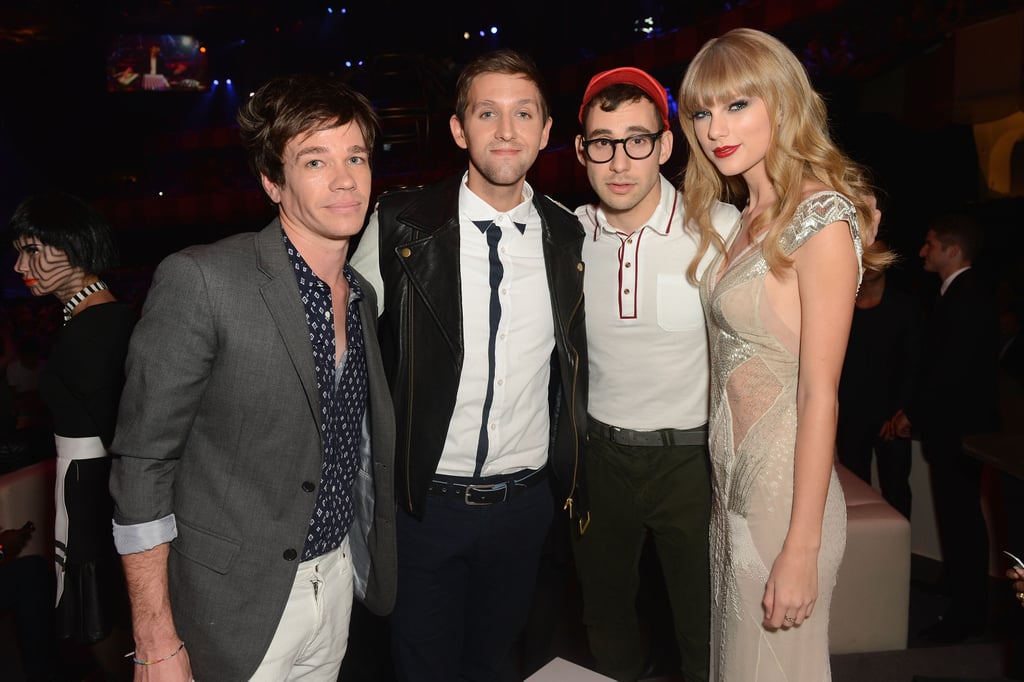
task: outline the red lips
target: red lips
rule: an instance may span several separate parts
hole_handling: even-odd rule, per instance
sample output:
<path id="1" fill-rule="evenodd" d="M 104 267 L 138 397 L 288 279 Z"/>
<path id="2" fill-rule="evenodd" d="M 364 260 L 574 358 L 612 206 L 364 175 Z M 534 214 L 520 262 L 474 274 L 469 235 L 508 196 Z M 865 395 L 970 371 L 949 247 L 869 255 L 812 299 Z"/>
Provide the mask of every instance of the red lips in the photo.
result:
<path id="1" fill-rule="evenodd" d="M 27 287 L 31 287 L 37 284 L 38 283 L 38 279 L 34 278 L 23 278 L 23 282 Z"/>
<path id="2" fill-rule="evenodd" d="M 739 147 L 739 145 L 734 145 L 730 146 L 724 146 L 718 147 L 713 150 L 714 155 L 718 158 L 725 158 L 733 154 Z"/>

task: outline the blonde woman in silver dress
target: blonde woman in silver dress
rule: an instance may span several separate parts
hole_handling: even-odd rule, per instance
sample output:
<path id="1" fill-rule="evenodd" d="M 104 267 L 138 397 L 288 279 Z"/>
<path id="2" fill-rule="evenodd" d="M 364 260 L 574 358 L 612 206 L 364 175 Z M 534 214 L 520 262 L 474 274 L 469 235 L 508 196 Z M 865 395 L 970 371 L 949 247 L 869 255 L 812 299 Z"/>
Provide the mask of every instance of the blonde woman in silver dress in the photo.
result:
<path id="1" fill-rule="evenodd" d="M 825 107 L 796 57 L 777 39 L 752 29 L 735 29 L 701 47 L 682 81 L 679 99 L 681 125 L 691 148 L 683 186 L 687 214 L 698 220 L 704 246 L 721 252 L 702 277 L 701 292 L 709 325 L 712 371 L 710 435 L 714 496 L 711 527 L 712 577 L 711 679 L 730 682 L 821 681 L 830 679 L 828 648 L 828 607 L 846 539 L 845 502 L 833 466 L 838 383 L 864 258 L 863 250 L 877 221 L 869 187 L 861 170 L 838 150 L 828 135 Z M 711 207 L 721 198 L 745 205 L 740 219 L 724 245 L 710 225 Z"/>

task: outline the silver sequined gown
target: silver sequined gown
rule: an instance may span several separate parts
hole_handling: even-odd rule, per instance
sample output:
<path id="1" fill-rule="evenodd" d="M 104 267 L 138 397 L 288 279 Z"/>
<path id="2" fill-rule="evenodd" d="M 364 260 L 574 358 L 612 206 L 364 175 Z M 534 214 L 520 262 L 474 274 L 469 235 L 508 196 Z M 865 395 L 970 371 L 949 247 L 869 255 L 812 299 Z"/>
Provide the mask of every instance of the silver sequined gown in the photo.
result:
<path id="1" fill-rule="evenodd" d="M 820 682 L 831 679 L 828 654 L 828 620 L 831 595 L 846 542 L 846 513 L 843 493 L 833 470 L 824 513 L 818 568 L 818 598 L 812 616 L 799 627 L 772 632 L 764 629 L 762 601 L 767 578 L 787 534 L 793 495 L 794 451 L 797 425 L 796 404 L 799 331 L 783 327 L 764 289 L 769 269 L 758 245 L 738 257 L 720 277 L 721 256 L 706 270 L 700 288 L 708 322 L 712 370 L 710 426 L 710 443 L 714 493 L 710 534 L 712 559 L 711 680 L 719 682 Z M 789 256 L 830 222 L 849 221 L 858 260 L 861 255 L 855 208 L 845 197 L 830 191 L 814 194 L 802 203 L 782 236 L 783 251 Z"/>

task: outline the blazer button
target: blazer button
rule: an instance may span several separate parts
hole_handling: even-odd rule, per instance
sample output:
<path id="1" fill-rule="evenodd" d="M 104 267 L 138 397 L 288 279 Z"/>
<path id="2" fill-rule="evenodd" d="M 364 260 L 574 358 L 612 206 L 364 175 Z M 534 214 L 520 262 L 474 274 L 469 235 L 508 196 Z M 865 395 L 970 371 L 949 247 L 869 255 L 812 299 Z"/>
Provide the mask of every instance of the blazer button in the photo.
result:
<path id="1" fill-rule="evenodd" d="M 584 268 L 584 264 L 581 262 L 579 263 L 578 263 L 576 267 L 579 272 L 583 272 Z"/>
<path id="2" fill-rule="evenodd" d="M 289 549 L 283 552 L 283 558 L 288 561 L 293 561 L 297 556 L 297 552 L 293 549 Z"/>
<path id="3" fill-rule="evenodd" d="M 301 485 L 302 490 L 308 493 L 315 491 L 315 484 L 309 481 L 304 481 Z"/>
<path id="4" fill-rule="evenodd" d="M 411 249 L 407 247 L 403 247 L 399 252 L 401 257 L 406 258 L 410 257 L 411 255 Z"/>

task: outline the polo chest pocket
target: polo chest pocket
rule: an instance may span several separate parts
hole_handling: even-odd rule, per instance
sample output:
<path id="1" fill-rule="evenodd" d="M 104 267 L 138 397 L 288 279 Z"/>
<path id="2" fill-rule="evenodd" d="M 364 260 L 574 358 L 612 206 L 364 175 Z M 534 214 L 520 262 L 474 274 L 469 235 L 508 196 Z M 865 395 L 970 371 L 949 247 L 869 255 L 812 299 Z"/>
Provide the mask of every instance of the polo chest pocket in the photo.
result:
<path id="1" fill-rule="evenodd" d="M 704 316 L 697 289 L 687 281 L 685 274 L 666 273 L 657 275 L 657 317 L 659 327 L 667 331 L 690 331 L 700 329 L 704 326 Z"/>

